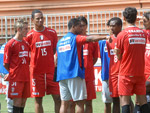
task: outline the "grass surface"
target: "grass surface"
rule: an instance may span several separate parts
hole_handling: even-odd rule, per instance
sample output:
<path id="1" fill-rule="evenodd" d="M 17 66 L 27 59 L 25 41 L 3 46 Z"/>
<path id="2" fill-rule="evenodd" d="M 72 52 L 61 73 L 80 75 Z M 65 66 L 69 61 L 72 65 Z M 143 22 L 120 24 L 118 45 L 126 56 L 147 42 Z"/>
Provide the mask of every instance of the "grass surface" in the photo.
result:
<path id="1" fill-rule="evenodd" d="M 101 92 L 97 92 L 97 99 L 93 100 L 93 113 L 103 113 L 104 109 L 104 103 L 102 101 L 101 96 Z M 48 95 L 44 97 L 43 100 L 44 113 L 54 113 L 54 105 L 52 97 L 49 95 Z M 34 100 L 33 98 L 29 98 L 27 101 L 25 109 L 25 113 L 34 113 Z M 1 112 L 0 113 L 7 113 L 7 108 L 5 99 L 5 95 L 1 95 L 0 93 Z"/>

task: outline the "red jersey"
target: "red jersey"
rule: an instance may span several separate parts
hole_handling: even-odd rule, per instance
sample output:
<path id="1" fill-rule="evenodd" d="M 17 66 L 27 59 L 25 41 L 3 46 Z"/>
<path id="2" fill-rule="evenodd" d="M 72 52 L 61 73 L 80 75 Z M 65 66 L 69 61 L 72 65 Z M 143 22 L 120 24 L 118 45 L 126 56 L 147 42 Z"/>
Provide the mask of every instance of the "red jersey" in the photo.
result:
<path id="1" fill-rule="evenodd" d="M 87 43 L 86 42 L 86 37 L 88 36 L 78 35 L 77 34 L 76 40 L 77 44 L 77 48 L 78 56 L 80 67 L 82 67 L 82 54 L 83 44 Z M 83 65 L 84 65 L 84 64 L 83 63 Z"/>
<path id="2" fill-rule="evenodd" d="M 56 48 L 57 40 L 58 40 L 57 33 L 56 34 L 55 30 L 51 29 L 45 27 L 43 31 L 37 31 L 33 29 L 29 32 L 26 39 L 25 40 L 29 43 L 30 47 L 31 55 L 30 65 L 33 70 L 33 74 L 37 74 L 52 73 L 53 75 L 54 71 L 54 49 Z"/>
<path id="3" fill-rule="evenodd" d="M 143 76 L 144 74 L 145 58 L 144 60 L 145 54 L 146 39 L 146 35 L 144 31 L 137 27 L 133 26 L 127 28 L 118 34 L 117 38 L 117 48 L 121 50 L 122 58 L 121 57 L 121 62 L 120 66 L 119 75 L 134 76 Z"/>
<path id="4" fill-rule="evenodd" d="M 114 54 L 115 43 L 116 45 L 117 43 L 117 37 L 116 37 L 113 35 L 111 35 L 112 41 L 113 39 L 112 43 L 108 43 L 110 42 L 106 41 L 108 51 L 108 55 L 110 58 L 109 71 L 109 75 L 118 75 L 119 74 L 120 60 L 119 61 L 116 54 Z"/>
<path id="5" fill-rule="evenodd" d="M 8 63 L 9 65 L 9 75 L 11 80 L 18 81 L 29 81 L 29 47 L 25 41 L 24 40 L 20 41 L 18 41 L 12 38 L 6 45 L 4 51 L 4 63 Z"/>
<path id="6" fill-rule="evenodd" d="M 146 46 L 145 59 L 145 73 L 146 75 L 150 75 L 150 30 L 143 30 L 146 32 L 147 36 Z"/>
<path id="7" fill-rule="evenodd" d="M 83 50 L 84 60 L 85 74 L 85 80 L 88 81 L 93 81 L 95 79 L 94 74 L 94 67 L 93 58 L 98 58 L 98 42 L 91 42 L 84 44 Z"/>

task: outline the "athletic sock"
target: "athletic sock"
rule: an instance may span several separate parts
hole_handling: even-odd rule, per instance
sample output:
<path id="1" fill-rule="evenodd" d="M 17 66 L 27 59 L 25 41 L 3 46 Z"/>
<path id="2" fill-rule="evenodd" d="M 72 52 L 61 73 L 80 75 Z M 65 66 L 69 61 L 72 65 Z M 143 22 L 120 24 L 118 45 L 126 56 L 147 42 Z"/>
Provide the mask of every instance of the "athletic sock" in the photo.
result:
<path id="1" fill-rule="evenodd" d="M 145 104 L 141 106 L 140 109 L 141 113 L 150 113 L 150 107 L 149 109 L 148 104 Z"/>
<path id="2" fill-rule="evenodd" d="M 136 103 L 133 113 L 140 113 L 140 105 L 137 105 Z"/>
<path id="3" fill-rule="evenodd" d="M 130 105 L 125 105 L 123 106 L 122 107 L 122 113 L 130 113 Z"/>
<path id="4" fill-rule="evenodd" d="M 24 113 L 24 107 L 20 107 L 20 113 Z"/>
<path id="5" fill-rule="evenodd" d="M 13 113 L 20 113 L 20 107 L 13 106 Z"/>

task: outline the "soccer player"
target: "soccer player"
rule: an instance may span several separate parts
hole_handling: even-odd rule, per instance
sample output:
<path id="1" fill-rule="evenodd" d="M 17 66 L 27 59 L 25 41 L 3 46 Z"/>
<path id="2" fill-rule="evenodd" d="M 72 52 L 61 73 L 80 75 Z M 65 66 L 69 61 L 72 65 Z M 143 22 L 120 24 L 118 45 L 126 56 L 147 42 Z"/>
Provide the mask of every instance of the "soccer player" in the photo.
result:
<path id="1" fill-rule="evenodd" d="M 76 112 L 79 113 L 84 113 L 84 100 L 87 99 L 87 94 L 86 89 L 84 67 L 82 53 L 83 53 L 82 48 L 84 43 L 85 44 L 87 42 L 96 41 L 104 39 L 106 39 L 99 36 L 86 36 L 80 35 L 83 29 L 81 23 L 82 22 L 78 19 L 74 18 L 70 20 L 68 24 L 69 32 L 62 38 L 58 41 L 57 46 L 57 53 L 58 57 L 57 68 L 57 79 L 55 80 L 59 81 L 60 90 L 61 100 L 62 100 L 61 103 L 60 113 L 66 113 L 67 111 L 68 104 L 71 99 L 76 102 Z"/>
<path id="2" fill-rule="evenodd" d="M 109 84 L 109 66 L 110 58 L 108 56 L 108 51 L 106 43 L 106 40 L 100 40 L 99 43 L 100 52 L 101 64 L 101 71 L 102 87 L 102 99 L 105 104 L 104 109 L 104 113 L 111 113 L 111 108 L 112 98 L 110 97 Z"/>
<path id="3" fill-rule="evenodd" d="M 16 31 L 17 31 L 15 35 L 6 45 L 4 51 L 4 66 L 7 70 L 9 73 L 9 82 L 8 97 L 13 99 L 13 113 L 24 113 L 24 109 L 27 98 L 30 97 L 30 85 L 29 68 L 29 47 L 28 45 L 23 39 L 26 35 L 28 31 L 28 24 L 24 19 L 20 19 L 16 22 L 15 27 Z"/>
<path id="4" fill-rule="evenodd" d="M 93 109 L 92 102 L 93 99 L 96 99 L 95 81 L 94 68 L 94 64 L 96 63 L 98 56 L 98 42 L 90 42 L 83 45 L 84 66 L 85 68 L 85 78 L 87 93 L 87 98 L 85 104 L 85 111 L 83 112 L 88 113 L 93 113 Z M 86 34 L 87 26 L 87 19 L 85 17 L 81 16 L 77 18 L 81 21 L 82 31 L 81 35 L 88 35 Z"/>
<path id="5" fill-rule="evenodd" d="M 119 77 L 118 81 L 119 81 L 118 85 L 118 89 L 120 97 L 120 100 L 122 108 L 122 113 L 130 113 L 129 102 L 130 104 L 130 99 L 131 95 L 136 94 L 136 96 L 141 107 L 141 112 L 144 113 L 150 113 L 150 109 L 148 107 L 145 94 L 146 94 L 145 81 L 144 70 L 145 62 L 144 58 L 146 41 L 146 35 L 144 31 L 137 27 L 135 25 L 136 20 L 137 16 L 137 12 L 136 8 L 131 7 L 127 7 L 123 12 L 124 19 L 126 22 L 127 27 L 121 32 L 118 34 L 117 39 L 117 48 L 115 49 L 115 53 L 116 53 L 118 58 L 120 61 Z"/>
<path id="6" fill-rule="evenodd" d="M 43 113 L 43 108 L 42 104 L 43 96 L 45 96 L 45 92 L 47 95 L 51 94 L 53 98 L 55 105 L 55 113 L 59 113 L 60 105 L 60 96 L 59 87 L 58 83 L 53 81 L 54 73 L 54 67 L 55 69 L 54 62 L 54 55 L 56 51 L 57 35 L 55 30 L 48 28 L 43 25 L 44 24 L 44 20 L 43 13 L 39 10 L 33 10 L 31 16 L 32 16 L 32 20 L 34 24 L 34 28 L 29 32 L 26 39 L 25 39 L 29 44 L 31 53 L 30 68 L 31 86 L 31 96 L 34 97 L 35 97 L 35 113 Z"/>
<path id="7" fill-rule="evenodd" d="M 145 69 L 146 83 L 146 95 L 148 104 L 150 107 L 150 12 L 147 12 L 143 14 L 143 24 L 145 28 L 144 32 L 145 31 L 147 35 L 146 47 L 145 56 Z"/>
<path id="8" fill-rule="evenodd" d="M 117 36 L 122 29 L 122 21 L 121 19 L 117 17 L 114 17 L 110 19 L 107 24 L 108 24 L 109 28 L 110 28 L 110 32 L 113 34 L 110 36 L 112 41 L 111 43 L 107 41 L 106 44 L 107 44 L 108 54 L 110 58 L 109 71 L 109 82 L 110 96 L 112 97 L 113 101 L 113 113 L 120 113 L 120 103 L 118 91 L 118 78 L 119 70 L 120 62 L 117 58 L 117 57 L 114 53 L 114 49 L 116 45 L 117 41 Z"/>

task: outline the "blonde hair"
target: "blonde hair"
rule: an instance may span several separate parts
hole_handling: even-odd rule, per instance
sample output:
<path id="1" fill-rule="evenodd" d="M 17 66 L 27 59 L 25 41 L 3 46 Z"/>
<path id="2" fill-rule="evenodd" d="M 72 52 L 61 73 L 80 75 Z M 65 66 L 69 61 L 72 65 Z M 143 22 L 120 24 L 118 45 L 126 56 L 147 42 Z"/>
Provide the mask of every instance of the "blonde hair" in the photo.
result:
<path id="1" fill-rule="evenodd" d="M 14 26 L 15 32 L 17 31 L 17 28 L 23 28 L 24 24 L 28 24 L 28 22 L 24 19 L 26 18 L 22 18 L 18 19 Z"/>

